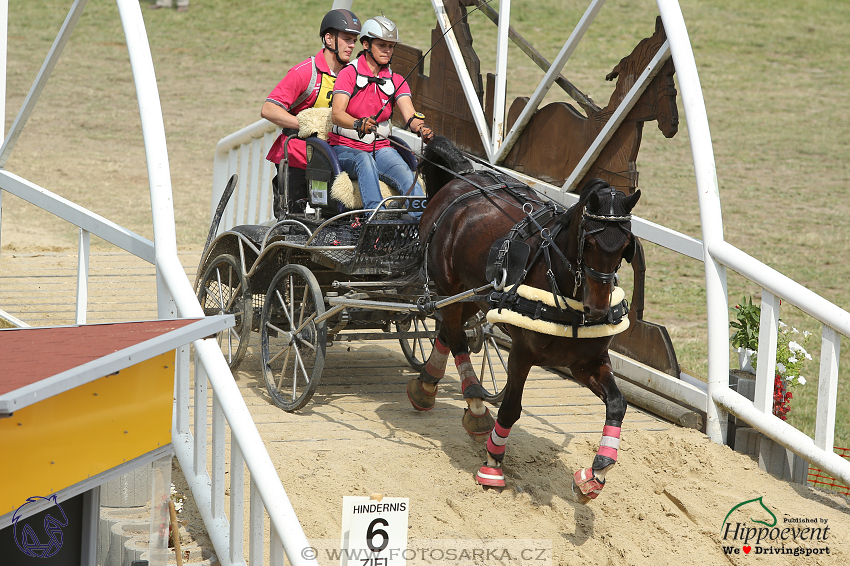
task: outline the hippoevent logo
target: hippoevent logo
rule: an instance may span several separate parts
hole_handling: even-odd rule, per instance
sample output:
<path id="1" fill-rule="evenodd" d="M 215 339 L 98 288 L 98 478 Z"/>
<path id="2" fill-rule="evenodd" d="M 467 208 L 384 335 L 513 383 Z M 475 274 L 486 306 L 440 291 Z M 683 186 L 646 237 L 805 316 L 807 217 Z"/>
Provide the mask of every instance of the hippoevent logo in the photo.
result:
<path id="1" fill-rule="evenodd" d="M 822 554 L 830 554 L 829 546 L 822 546 L 828 541 L 830 529 L 825 518 L 784 516 L 780 524 L 776 515 L 763 501 L 763 496 L 739 503 L 730 509 L 721 526 L 722 549 L 726 555 L 739 554 L 771 555 L 778 554 L 800 556 L 808 556 Z M 739 522 L 742 517 L 749 517 L 749 522 Z M 736 511 L 740 511 L 734 517 L 730 518 Z M 762 517 L 757 520 L 753 515 Z"/>
<path id="2" fill-rule="evenodd" d="M 15 542 L 19 549 L 29 556 L 39 558 L 48 558 L 53 556 L 62 549 L 63 539 L 62 528 L 68 526 L 68 520 L 62 507 L 58 504 L 56 494 L 49 497 L 29 497 L 25 503 L 18 508 L 13 515 L 13 534 Z M 43 524 L 46 535 L 46 542 L 41 542 L 42 537 L 30 525 L 25 523 L 19 528 L 18 523 L 21 518 L 21 510 L 28 506 L 41 500 L 51 501 L 61 515 L 62 521 L 55 518 L 50 512 L 44 518 Z M 55 511 L 51 507 L 49 511 Z"/>

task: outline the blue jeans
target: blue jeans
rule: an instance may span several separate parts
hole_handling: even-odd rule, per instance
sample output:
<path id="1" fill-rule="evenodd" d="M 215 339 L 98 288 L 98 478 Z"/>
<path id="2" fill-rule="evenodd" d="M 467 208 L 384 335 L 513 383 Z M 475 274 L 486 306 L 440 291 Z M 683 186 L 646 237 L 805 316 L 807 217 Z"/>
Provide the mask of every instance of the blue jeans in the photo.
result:
<path id="1" fill-rule="evenodd" d="M 358 181 L 364 208 L 373 209 L 377 207 L 383 199 L 380 192 L 379 179 L 387 184 L 403 195 L 407 192 L 414 180 L 414 173 L 396 150 L 391 147 L 378 149 L 373 160 L 371 153 L 340 145 L 332 146 L 338 157 L 342 169 L 348 173 L 351 178 Z M 418 219 L 422 213 L 420 209 L 425 201 L 417 200 L 410 202 L 410 207 L 414 209 L 410 214 L 413 218 Z M 425 196 L 418 180 L 410 194 L 417 196 Z"/>

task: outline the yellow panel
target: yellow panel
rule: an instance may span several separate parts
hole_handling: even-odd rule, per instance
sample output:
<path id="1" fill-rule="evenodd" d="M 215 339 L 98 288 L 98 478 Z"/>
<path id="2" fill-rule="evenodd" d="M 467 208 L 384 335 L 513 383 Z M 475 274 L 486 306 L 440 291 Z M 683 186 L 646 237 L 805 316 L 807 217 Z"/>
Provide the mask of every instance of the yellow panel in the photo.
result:
<path id="1" fill-rule="evenodd" d="M 0 515 L 13 511 L 25 502 L 28 497 L 49 495 L 170 443 L 171 433 L 175 352 L 171 351 L 16 411 L 10 418 L 0 420 Z"/>

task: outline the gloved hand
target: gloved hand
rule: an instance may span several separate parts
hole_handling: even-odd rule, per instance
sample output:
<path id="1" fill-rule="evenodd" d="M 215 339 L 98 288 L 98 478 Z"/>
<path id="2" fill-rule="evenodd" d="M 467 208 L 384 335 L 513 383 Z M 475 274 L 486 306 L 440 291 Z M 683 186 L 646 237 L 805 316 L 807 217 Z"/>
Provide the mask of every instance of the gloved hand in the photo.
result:
<path id="1" fill-rule="evenodd" d="M 366 135 L 377 130 L 377 122 L 371 117 L 366 117 L 355 120 L 353 129 L 357 130 L 358 136 L 362 139 Z"/>
<path id="2" fill-rule="evenodd" d="M 418 134 L 425 144 L 429 143 L 434 137 L 433 131 L 427 126 L 423 124 L 419 129 Z"/>

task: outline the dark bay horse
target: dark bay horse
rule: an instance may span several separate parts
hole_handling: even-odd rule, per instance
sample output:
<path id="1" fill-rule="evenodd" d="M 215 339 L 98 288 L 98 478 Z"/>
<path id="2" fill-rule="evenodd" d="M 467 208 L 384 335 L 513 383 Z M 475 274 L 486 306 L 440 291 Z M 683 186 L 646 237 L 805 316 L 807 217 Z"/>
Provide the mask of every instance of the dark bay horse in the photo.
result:
<path id="1" fill-rule="evenodd" d="M 631 262 L 636 241 L 630 230 L 630 213 L 640 197 L 640 190 L 629 197 L 598 178 L 584 186 L 578 204 L 566 211 L 558 205 L 550 214 L 539 216 L 540 225 L 525 238 L 530 248 L 528 273 L 518 294 L 535 293 L 566 317 L 567 323 L 540 331 L 545 321 L 527 318 L 514 324 L 496 319 L 512 338 L 506 389 L 495 423 L 483 401 L 483 389 L 470 362 L 464 323 L 480 311 L 488 311 L 488 317 L 500 313 L 511 314 L 508 309 L 491 309 L 488 302 L 458 302 L 440 309 L 442 324 L 429 358 L 419 377 L 408 384 L 408 397 L 416 410 L 429 410 L 434 406 L 438 382 L 444 375 L 449 352 L 454 356 L 468 408 L 464 410 L 463 426 L 474 439 L 487 442 L 487 460 L 476 476 L 481 485 L 505 486 L 501 466 L 508 434 L 521 413 L 521 401 L 525 381 L 532 366 L 569 366 L 573 377 L 593 391 L 606 404 L 606 418 L 601 445 L 591 467 L 576 471 L 574 489 L 577 500 L 585 503 L 600 493 L 607 473 L 616 462 L 621 425 L 627 405 L 615 382 L 608 353 L 611 335 L 628 327 L 628 318 L 612 320 L 613 304 L 622 301 L 622 290 L 615 287 L 615 274 L 623 259 Z M 485 275 L 491 246 L 519 222 L 545 208 L 546 202 L 533 190 L 510 179 L 509 188 L 499 188 L 500 179 L 482 172 L 473 172 L 465 158 L 446 138 L 438 137 L 427 147 L 422 172 L 431 199 L 420 221 L 425 266 L 438 295 L 453 295 L 488 284 Z M 431 163 L 466 173 L 460 180 Z M 564 296 L 572 300 L 572 308 L 564 306 Z M 536 253 L 542 246 L 549 249 Z"/>

